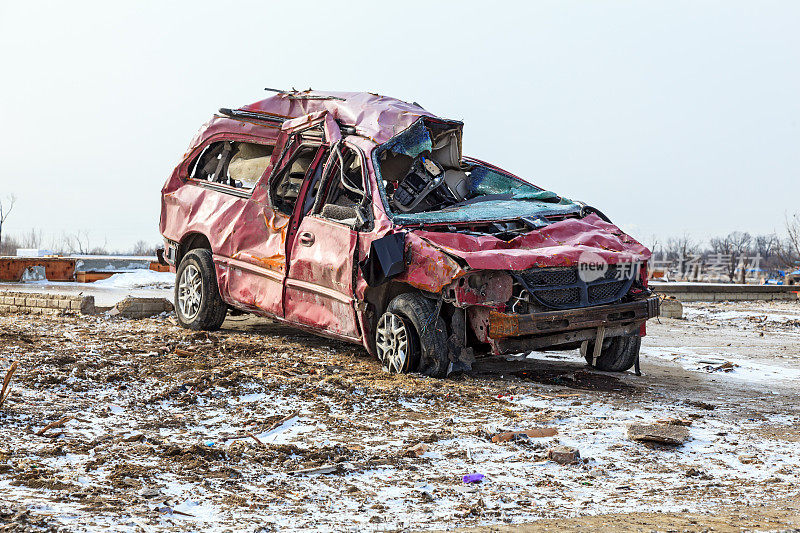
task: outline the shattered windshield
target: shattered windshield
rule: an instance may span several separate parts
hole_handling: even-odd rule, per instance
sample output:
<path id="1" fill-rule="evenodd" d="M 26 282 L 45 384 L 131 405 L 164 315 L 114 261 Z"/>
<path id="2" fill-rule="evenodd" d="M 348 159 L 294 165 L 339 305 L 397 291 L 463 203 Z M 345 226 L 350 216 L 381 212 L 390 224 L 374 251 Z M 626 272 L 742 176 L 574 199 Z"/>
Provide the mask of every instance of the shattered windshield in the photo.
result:
<path id="1" fill-rule="evenodd" d="M 460 124 L 428 122 L 421 118 L 409 128 L 376 149 L 373 155 L 384 205 L 394 220 L 399 223 L 430 222 L 450 222 L 506 219 L 533 216 L 544 216 L 579 211 L 579 206 L 567 199 L 520 180 L 493 167 L 461 159 L 461 133 Z"/>

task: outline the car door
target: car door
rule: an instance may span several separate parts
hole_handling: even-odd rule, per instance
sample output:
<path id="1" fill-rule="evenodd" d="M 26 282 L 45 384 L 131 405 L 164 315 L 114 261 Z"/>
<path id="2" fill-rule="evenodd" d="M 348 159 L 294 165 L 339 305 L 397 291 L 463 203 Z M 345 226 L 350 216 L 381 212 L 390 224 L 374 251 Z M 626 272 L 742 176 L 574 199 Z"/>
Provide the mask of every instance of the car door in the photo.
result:
<path id="1" fill-rule="evenodd" d="M 340 175 L 339 157 L 334 147 L 323 170 L 317 169 L 322 176 L 319 182 L 313 177 L 308 181 L 305 191 L 304 208 L 297 212 L 298 224 L 296 235 L 290 244 L 289 254 L 290 262 L 286 282 L 284 305 L 286 319 L 307 326 L 323 329 L 331 334 L 352 339 L 360 339 L 361 335 L 356 315 L 356 302 L 354 294 L 355 263 L 354 258 L 359 236 L 353 203 L 357 203 L 358 196 L 343 200 L 341 205 L 326 210 L 327 200 L 335 193 Z M 359 155 L 359 172 L 362 182 L 365 174 L 363 159 Z"/>
<path id="2" fill-rule="evenodd" d="M 282 317 L 284 313 L 283 302 L 284 282 L 287 270 L 287 245 L 296 231 L 291 222 L 296 198 L 300 191 L 294 189 L 295 184 L 304 182 L 304 174 L 297 175 L 306 166 L 310 167 L 319 158 L 316 154 L 329 138 L 338 138 L 338 126 L 324 116 L 306 116 L 301 121 L 291 120 L 284 123 L 278 136 L 270 166 L 255 188 L 247 208 L 231 220 L 231 227 L 226 229 L 229 235 L 226 259 L 219 275 L 221 292 L 227 300 L 237 306 L 259 313 Z M 272 184 L 289 174 L 293 174 L 281 191 L 271 190 Z"/>

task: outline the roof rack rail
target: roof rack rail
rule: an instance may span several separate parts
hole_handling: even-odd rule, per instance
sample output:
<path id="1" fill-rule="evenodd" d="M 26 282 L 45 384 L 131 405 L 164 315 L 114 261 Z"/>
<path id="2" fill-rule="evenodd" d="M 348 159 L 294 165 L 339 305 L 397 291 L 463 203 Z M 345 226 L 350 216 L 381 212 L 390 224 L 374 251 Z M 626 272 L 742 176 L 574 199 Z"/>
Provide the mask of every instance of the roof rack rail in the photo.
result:
<path id="1" fill-rule="evenodd" d="M 227 108 L 220 108 L 219 113 L 232 118 L 246 118 L 278 123 L 282 123 L 286 121 L 286 118 L 266 113 L 239 110 L 235 110 Z"/>

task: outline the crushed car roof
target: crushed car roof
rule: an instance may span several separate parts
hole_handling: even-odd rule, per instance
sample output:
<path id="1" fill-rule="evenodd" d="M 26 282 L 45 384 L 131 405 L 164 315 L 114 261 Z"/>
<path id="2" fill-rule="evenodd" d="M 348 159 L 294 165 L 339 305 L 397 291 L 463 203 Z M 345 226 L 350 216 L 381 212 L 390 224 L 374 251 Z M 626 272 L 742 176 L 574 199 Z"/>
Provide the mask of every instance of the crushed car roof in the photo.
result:
<path id="1" fill-rule="evenodd" d="M 371 139 L 378 144 L 382 144 L 409 127 L 422 116 L 459 124 L 460 122 L 447 120 L 436 116 L 422 108 L 419 104 L 406 102 L 395 98 L 366 92 L 329 92 L 308 90 L 304 91 L 280 92 L 273 96 L 242 107 L 242 111 L 265 113 L 285 118 L 294 118 L 325 110 L 335 119 L 346 125 L 354 126 L 357 134 Z"/>

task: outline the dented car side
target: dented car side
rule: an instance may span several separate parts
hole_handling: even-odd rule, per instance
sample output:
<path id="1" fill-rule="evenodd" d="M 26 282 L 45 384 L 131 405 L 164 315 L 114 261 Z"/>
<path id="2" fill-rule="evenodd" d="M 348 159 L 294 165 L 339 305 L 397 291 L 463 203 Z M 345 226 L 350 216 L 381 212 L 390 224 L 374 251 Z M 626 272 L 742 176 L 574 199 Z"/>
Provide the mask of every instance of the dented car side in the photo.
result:
<path id="1" fill-rule="evenodd" d="M 327 93 L 287 91 L 237 110 L 223 110 L 202 128 L 162 190 L 161 232 L 166 242 L 165 259 L 176 272 L 176 310 L 180 324 L 195 329 L 219 328 L 228 309 L 256 313 L 331 337 L 363 344 L 387 369 L 398 372 L 415 371 L 437 376 L 469 367 L 476 356 L 549 348 L 580 348 L 591 365 L 612 370 L 629 368 L 647 319 L 658 314 L 658 299 L 648 290 L 645 274 L 650 251 L 610 223 L 599 211 L 537 187 L 497 167 L 461 154 L 462 123 L 436 117 L 417 105 L 369 93 Z"/>

